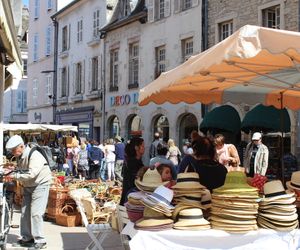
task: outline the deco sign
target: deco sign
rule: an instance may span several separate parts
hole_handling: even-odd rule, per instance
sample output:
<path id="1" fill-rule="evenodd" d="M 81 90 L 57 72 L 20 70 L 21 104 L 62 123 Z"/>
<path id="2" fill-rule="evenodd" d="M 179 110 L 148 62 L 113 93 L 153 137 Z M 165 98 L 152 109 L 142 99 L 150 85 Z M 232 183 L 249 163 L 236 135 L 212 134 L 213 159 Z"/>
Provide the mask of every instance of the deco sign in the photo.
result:
<path id="1" fill-rule="evenodd" d="M 137 104 L 138 102 L 138 93 L 134 93 L 132 94 L 127 94 L 118 96 L 114 96 L 110 97 L 110 105 L 111 107 L 118 106 L 122 106 L 132 104 Z"/>

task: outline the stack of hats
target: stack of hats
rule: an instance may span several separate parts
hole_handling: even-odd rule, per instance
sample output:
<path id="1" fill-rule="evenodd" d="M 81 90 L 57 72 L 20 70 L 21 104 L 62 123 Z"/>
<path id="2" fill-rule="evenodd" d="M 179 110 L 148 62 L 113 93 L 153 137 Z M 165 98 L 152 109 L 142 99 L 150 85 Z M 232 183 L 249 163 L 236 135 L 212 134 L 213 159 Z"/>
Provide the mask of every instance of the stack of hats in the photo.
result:
<path id="1" fill-rule="evenodd" d="M 154 210 L 150 208 L 146 207 L 145 207 L 143 215 L 143 218 L 135 222 L 134 228 L 140 230 L 154 231 L 158 231 L 170 229 L 173 227 L 173 220 Z"/>
<path id="2" fill-rule="evenodd" d="M 209 192 L 204 186 L 200 184 L 199 174 L 195 172 L 187 172 L 183 173 L 179 173 L 177 177 L 177 181 L 176 185 L 172 186 L 172 188 L 174 191 L 174 201 L 173 199 L 174 204 L 184 203 L 191 204 L 199 205 L 201 204 L 202 196 L 206 194 L 207 196 L 207 191 Z"/>
<path id="3" fill-rule="evenodd" d="M 134 222 L 142 218 L 143 216 L 143 212 L 145 207 L 142 202 L 141 200 L 144 198 L 145 198 L 145 194 L 142 192 L 133 192 L 128 195 L 128 201 L 125 205 L 129 220 L 133 222 Z"/>
<path id="4" fill-rule="evenodd" d="M 291 176 L 291 180 L 287 182 L 286 183 L 287 188 L 290 190 L 295 192 L 296 200 L 295 204 L 298 210 L 299 208 L 300 210 L 300 171 L 294 171 Z"/>
<path id="5" fill-rule="evenodd" d="M 136 187 L 140 190 L 146 192 L 153 192 L 157 187 L 161 185 L 165 185 L 169 183 L 170 182 L 163 182 L 159 173 L 156 168 L 153 169 L 149 168 L 144 174 L 143 178 L 142 180 L 138 179 L 135 180 Z"/>
<path id="6" fill-rule="evenodd" d="M 274 229 L 280 231 L 289 231 L 298 228 L 299 223 L 298 220 L 298 216 L 296 208 L 294 204 L 295 200 L 296 200 L 294 192 L 284 189 L 282 182 L 278 180 L 267 182 L 264 186 L 264 198 L 260 201 L 259 205 L 258 224 L 260 227 Z"/>
<path id="7" fill-rule="evenodd" d="M 212 198 L 211 213 L 210 221 L 213 228 L 222 230 L 234 233 L 242 233 L 247 232 L 253 230 L 257 230 L 257 225 L 256 218 L 258 211 L 258 200 L 259 198 L 257 189 L 248 185 L 246 176 L 243 172 L 239 171 L 232 171 L 227 174 L 224 185 L 221 187 L 213 190 Z"/>
<path id="8" fill-rule="evenodd" d="M 174 206 L 170 204 L 173 198 L 173 192 L 171 189 L 164 187 L 166 186 L 160 185 L 162 186 L 157 187 L 154 192 L 150 195 L 147 194 L 145 198 L 142 201 L 143 204 L 148 207 L 160 213 L 170 217 L 171 216 L 174 209 Z"/>

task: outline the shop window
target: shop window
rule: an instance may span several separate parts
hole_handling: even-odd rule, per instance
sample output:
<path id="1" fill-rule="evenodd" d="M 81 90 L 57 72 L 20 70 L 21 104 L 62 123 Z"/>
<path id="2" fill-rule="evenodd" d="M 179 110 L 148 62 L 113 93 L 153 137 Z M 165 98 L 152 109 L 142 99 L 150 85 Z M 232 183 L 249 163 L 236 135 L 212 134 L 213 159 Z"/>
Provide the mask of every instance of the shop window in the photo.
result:
<path id="1" fill-rule="evenodd" d="M 159 132 L 163 139 L 163 140 L 167 142 L 169 138 L 169 124 L 168 119 L 165 115 L 161 115 L 157 117 L 156 118 L 154 121 L 153 134 L 153 136 L 155 132 Z"/>
<path id="2" fill-rule="evenodd" d="M 181 149 L 184 141 L 190 139 L 191 132 L 194 130 L 198 131 L 198 122 L 196 117 L 194 114 L 188 113 L 181 118 L 179 125 L 179 145 Z"/>
<path id="3" fill-rule="evenodd" d="M 142 135 L 141 123 L 141 119 L 138 115 L 134 115 L 129 119 L 128 126 L 128 138 L 137 137 L 141 137 Z"/>

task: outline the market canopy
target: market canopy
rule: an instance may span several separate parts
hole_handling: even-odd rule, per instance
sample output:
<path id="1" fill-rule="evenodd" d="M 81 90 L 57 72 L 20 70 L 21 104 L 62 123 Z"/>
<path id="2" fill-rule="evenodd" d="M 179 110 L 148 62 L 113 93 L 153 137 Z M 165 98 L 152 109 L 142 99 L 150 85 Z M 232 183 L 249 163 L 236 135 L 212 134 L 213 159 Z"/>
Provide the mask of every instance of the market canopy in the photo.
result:
<path id="1" fill-rule="evenodd" d="M 169 71 L 164 73 L 157 79 L 140 90 L 139 97 L 139 105 L 145 105 L 152 101 L 157 104 L 161 104 L 165 102 L 176 103 L 182 102 L 191 103 L 200 102 L 205 104 L 214 103 L 224 104 L 230 102 L 236 104 L 246 103 L 252 105 L 259 103 L 269 106 L 272 105 L 277 108 L 285 107 L 295 110 L 300 109 L 300 33 L 296 32 L 258 27 L 259 26 L 246 25 L 224 40 L 207 50 L 197 55 L 193 56 L 183 64 Z"/>
<path id="2" fill-rule="evenodd" d="M 200 130 L 205 133 L 209 130 L 217 130 L 224 131 L 224 130 L 235 134 L 239 132 L 240 132 L 241 121 L 238 112 L 232 106 L 228 105 L 222 105 L 224 106 L 217 107 L 212 110 L 205 115 L 200 125 Z"/>
<path id="3" fill-rule="evenodd" d="M 286 109 L 281 110 L 277 109 L 272 106 L 265 106 L 260 104 L 248 112 L 246 114 L 241 124 L 241 129 L 248 134 L 250 130 L 254 131 L 273 132 L 286 132 L 284 133 L 290 132 L 291 123 L 289 115 Z"/>
<path id="4" fill-rule="evenodd" d="M 78 132 L 77 126 L 65 125 L 59 125 L 39 124 L 33 124 L 30 123 L 26 124 L 4 124 L 0 125 L 3 129 L 3 131 L 28 132 L 33 131 L 37 132 L 42 131 L 64 132 L 72 131 L 74 132 Z"/>

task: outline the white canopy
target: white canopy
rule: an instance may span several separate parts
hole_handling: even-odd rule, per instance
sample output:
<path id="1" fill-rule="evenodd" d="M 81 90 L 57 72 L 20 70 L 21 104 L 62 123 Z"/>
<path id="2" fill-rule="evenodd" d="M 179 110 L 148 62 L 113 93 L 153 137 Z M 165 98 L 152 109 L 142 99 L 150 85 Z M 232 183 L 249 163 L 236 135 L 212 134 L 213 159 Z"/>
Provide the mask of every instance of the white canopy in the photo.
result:
<path id="1" fill-rule="evenodd" d="M 35 132 L 42 131 L 50 131 L 61 132 L 65 132 L 69 131 L 78 132 L 77 126 L 65 125 L 59 125 L 39 124 L 33 124 L 30 123 L 26 124 L 4 124 L 0 125 L 3 129 L 3 131 L 18 131 L 22 132 L 37 131 Z"/>

